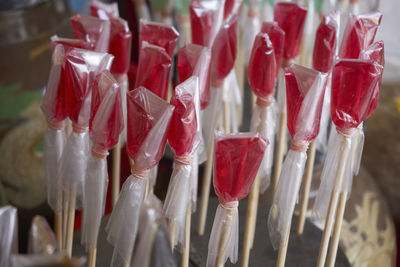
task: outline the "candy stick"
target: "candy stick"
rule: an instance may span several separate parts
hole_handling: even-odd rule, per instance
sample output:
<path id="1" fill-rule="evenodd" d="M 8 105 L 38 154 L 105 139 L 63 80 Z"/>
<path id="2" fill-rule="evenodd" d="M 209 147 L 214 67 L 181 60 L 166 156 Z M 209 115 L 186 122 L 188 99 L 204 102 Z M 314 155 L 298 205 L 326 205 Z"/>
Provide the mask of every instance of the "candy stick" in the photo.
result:
<path id="1" fill-rule="evenodd" d="M 190 246 L 190 237 L 191 221 L 192 201 L 190 201 L 188 205 L 186 213 L 185 228 L 185 236 L 184 245 L 182 253 L 181 267 L 187 267 L 189 266 Z"/>
<path id="2" fill-rule="evenodd" d="M 256 178 L 249 196 L 243 250 L 242 266 L 248 266 L 249 256 L 253 241 L 255 232 L 255 226 L 257 215 L 258 201 L 260 189 L 260 179 L 262 179 L 267 188 L 269 184 L 269 177 L 271 173 L 275 127 L 275 102 L 273 96 L 275 92 L 276 76 L 279 65 L 277 65 L 273 45 L 267 34 L 262 32 L 257 34 L 254 41 L 253 48 L 248 67 L 247 74 L 250 86 L 257 97 L 256 105 L 254 109 L 252 117 L 251 130 L 257 132 L 271 143 L 266 149 Z"/>
<path id="3" fill-rule="evenodd" d="M 285 33 L 285 39 L 283 53 L 283 60 L 281 64 L 278 92 L 279 118 L 279 125 L 277 139 L 278 141 L 275 158 L 275 166 L 273 178 L 273 192 L 275 192 L 277 187 L 282 165 L 283 158 L 285 153 L 286 139 L 286 121 L 287 121 L 284 78 L 284 68 L 288 67 L 292 62 L 294 58 L 298 55 L 300 48 L 300 44 L 304 26 L 307 10 L 299 4 L 295 3 L 280 2 L 275 5 L 274 10 L 274 19 Z"/>
<path id="4" fill-rule="evenodd" d="M 114 266 L 124 264 L 129 267 L 137 233 L 140 208 L 143 201 L 146 189 L 146 185 L 150 169 L 156 165 L 163 155 L 167 139 L 167 132 L 174 107 L 170 105 L 162 99 L 143 87 L 138 88 L 129 92 L 127 96 L 128 101 L 127 106 L 128 115 L 127 134 L 127 147 L 129 156 L 134 162 L 131 169 L 131 174 L 123 185 L 120 196 L 108 222 L 106 228 L 107 234 L 107 240 L 114 246 L 114 250 L 111 265 Z"/>
<path id="5" fill-rule="evenodd" d="M 338 32 L 338 17 L 336 12 L 332 12 L 323 18 L 316 32 L 313 53 L 313 68 L 318 71 L 325 73 L 330 73 L 333 65 L 334 56 L 335 56 Z M 301 234 L 303 233 L 308 205 L 308 201 L 314 164 L 316 144 L 314 140 L 309 148 L 302 194 L 300 204 L 300 212 L 297 233 Z"/>
<path id="6" fill-rule="evenodd" d="M 288 128 L 292 137 L 290 149 L 285 159 L 277 188 L 269 214 L 268 223 L 270 238 L 275 249 L 279 247 L 279 253 L 276 267 L 285 265 L 288 244 L 293 213 L 297 196 L 298 196 L 307 156 L 306 152 L 310 143 L 318 136 L 319 124 L 325 90 L 327 75 L 323 73 L 297 65 L 293 64 L 286 69 L 285 79 L 286 78 L 288 117 Z"/>
<path id="7" fill-rule="evenodd" d="M 253 183 L 260 164 L 262 160 L 268 141 L 256 133 L 223 134 L 217 133 L 215 142 L 214 187 L 220 203 L 217 210 L 210 237 L 208 248 L 207 266 L 223 266 L 229 256 L 232 263 L 237 262 L 238 246 L 239 239 L 238 232 L 238 202 L 247 195 Z"/>

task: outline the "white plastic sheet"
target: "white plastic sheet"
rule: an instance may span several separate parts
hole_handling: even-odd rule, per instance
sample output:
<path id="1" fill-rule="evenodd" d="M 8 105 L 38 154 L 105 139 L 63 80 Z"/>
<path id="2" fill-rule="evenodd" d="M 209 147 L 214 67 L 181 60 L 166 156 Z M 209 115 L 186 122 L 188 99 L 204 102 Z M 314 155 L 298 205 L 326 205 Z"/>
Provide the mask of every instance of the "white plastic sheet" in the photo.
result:
<path id="1" fill-rule="evenodd" d="M 18 253 L 18 229 L 17 213 L 17 209 L 11 206 L 6 206 L 1 208 L 0 209 L 0 234 L 1 232 L 0 239 L 0 266 L 7 267 L 11 266 L 11 260 L 12 254 Z"/>

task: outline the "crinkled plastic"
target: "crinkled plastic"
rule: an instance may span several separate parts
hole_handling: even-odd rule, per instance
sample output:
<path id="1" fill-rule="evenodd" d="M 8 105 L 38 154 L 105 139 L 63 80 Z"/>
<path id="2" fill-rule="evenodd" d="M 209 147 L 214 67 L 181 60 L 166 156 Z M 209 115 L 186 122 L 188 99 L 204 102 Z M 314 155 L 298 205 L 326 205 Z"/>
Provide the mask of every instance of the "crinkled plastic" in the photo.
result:
<path id="1" fill-rule="evenodd" d="M 65 97 L 67 113 L 71 121 L 83 127 L 88 127 L 89 125 L 91 103 L 91 94 L 92 86 L 98 74 L 99 74 L 104 70 L 109 70 L 113 59 L 112 55 L 105 53 L 99 53 L 75 48 L 68 51 L 65 56 Z"/>
<path id="2" fill-rule="evenodd" d="M 190 4 L 190 14 L 192 33 L 192 43 L 208 47 L 212 46 L 214 39 L 221 25 L 223 20 L 224 2 L 217 0 L 193 0 Z"/>
<path id="3" fill-rule="evenodd" d="M 344 58 L 355 59 L 359 57 L 361 51 L 365 49 L 373 43 L 377 29 L 380 24 L 382 16 L 382 13 L 378 12 L 374 12 L 370 13 L 357 15 L 350 14 L 348 20 L 343 36 L 342 41 L 340 48 L 339 55 L 340 58 Z"/>
<path id="4" fill-rule="evenodd" d="M 276 63 L 278 67 L 276 71 L 276 77 L 278 77 L 279 73 L 279 68 L 281 65 L 281 63 L 284 51 L 285 36 L 285 32 L 279 26 L 277 22 L 270 22 L 264 21 L 262 24 L 261 28 L 261 32 L 264 33 L 268 34 L 268 36 L 271 42 L 273 47 L 276 60 Z"/>
<path id="5" fill-rule="evenodd" d="M 280 2 L 275 5 L 274 10 L 274 19 L 285 33 L 285 38 L 283 56 L 284 59 L 287 60 L 295 58 L 298 54 L 300 49 L 300 44 L 307 12 L 307 9 L 297 3 L 291 2 Z"/>
<path id="6" fill-rule="evenodd" d="M 230 118 L 230 123 L 231 123 L 229 131 L 230 133 L 234 133 L 238 132 L 239 128 L 238 108 L 242 103 L 241 93 L 240 90 L 235 70 L 233 68 L 223 82 L 223 101 L 229 103 L 230 114 L 229 112 Z"/>
<path id="7" fill-rule="evenodd" d="M 66 137 L 64 129 L 55 130 L 51 128 L 47 128 L 44 138 L 44 157 L 46 176 L 47 197 L 47 201 L 54 213 L 59 214 L 62 212 L 62 188 L 60 172 L 61 159 L 62 155 L 66 142 Z"/>
<path id="8" fill-rule="evenodd" d="M 336 53 L 336 48 L 339 29 L 339 15 L 335 10 L 327 15 L 323 17 L 323 18 L 316 32 L 313 53 L 313 68 L 318 71 L 327 73 L 332 69 L 334 61 L 334 57 Z"/>
<path id="9" fill-rule="evenodd" d="M 64 49 L 64 51 L 66 51 L 72 48 L 78 48 L 90 50 L 92 48 L 91 47 L 90 43 L 84 40 L 67 38 L 63 38 L 56 36 L 58 35 L 54 35 L 50 38 L 51 40 L 52 51 L 53 53 L 57 45 L 62 45 Z"/>
<path id="10" fill-rule="evenodd" d="M 12 254 L 18 254 L 18 229 L 17 208 L 10 206 L 5 206 L 0 208 L 0 227 L 1 231 L 0 242 L 0 266 L 5 267 L 11 267 L 11 260 Z"/>
<path id="11" fill-rule="evenodd" d="M 318 134 L 324 94 L 327 81 L 327 74 L 316 71 L 296 64 L 291 64 L 286 70 L 285 76 L 286 80 L 287 112 L 287 123 L 289 132 L 295 141 L 302 142 L 310 142 L 315 139 Z"/>
<path id="12" fill-rule="evenodd" d="M 117 144 L 120 134 L 124 127 L 120 87 L 118 83 L 108 71 L 103 71 L 100 75 L 93 89 L 92 100 L 92 115 L 94 115 L 92 123 L 91 135 L 93 149 L 97 152 L 104 153 L 115 145 Z M 93 108 L 97 105 L 96 109 Z"/>
<path id="13" fill-rule="evenodd" d="M 120 18 L 116 17 L 110 19 L 111 25 L 110 38 L 108 52 L 114 56 L 114 60 L 110 70 L 114 74 L 123 74 L 127 73 L 130 65 L 131 49 L 132 38 L 132 34 L 129 29 L 128 24 L 125 20 Z"/>
<path id="14" fill-rule="evenodd" d="M 53 254 L 58 250 L 57 245 L 57 240 L 54 233 L 44 217 L 37 215 L 33 217 L 31 227 L 29 232 L 28 245 L 28 254 Z"/>
<path id="15" fill-rule="evenodd" d="M 106 3 L 95 0 L 90 1 L 90 15 L 104 20 L 108 20 L 113 17 L 118 17 L 119 15 L 118 7 L 118 3 L 114 2 L 115 3 Z"/>
<path id="16" fill-rule="evenodd" d="M 268 35 L 264 33 L 260 33 L 255 37 L 252 53 L 249 62 L 247 70 L 247 75 L 251 89 L 257 96 L 263 98 L 267 98 L 273 96 L 275 90 L 275 86 L 277 77 L 276 74 L 279 67 L 276 63 L 276 58 L 274 53 L 274 49 L 272 43 L 269 39 Z"/>
<path id="17" fill-rule="evenodd" d="M 224 1 L 224 20 L 226 20 L 229 16 L 233 14 L 234 15 L 239 15 L 239 10 L 241 5 L 243 1 L 244 0 L 232 0 L 228 1 Z"/>
<path id="18" fill-rule="evenodd" d="M 114 208 L 106 227 L 107 236 L 107 240 L 114 246 L 114 250 L 112 258 L 111 266 L 122 266 L 131 262 L 131 256 L 134 246 L 138 228 L 141 205 L 144 199 L 146 188 L 146 180 L 138 178 L 132 175 L 131 174 L 124 183 L 117 202 Z"/>
<path id="19" fill-rule="evenodd" d="M 129 156 L 133 159 L 138 168 L 144 170 L 149 169 L 158 163 L 163 154 L 167 138 L 167 133 L 174 107 L 152 93 L 144 87 L 141 87 L 129 92 L 127 96 L 127 109 L 128 113 L 127 136 L 127 148 Z"/>
<path id="20" fill-rule="evenodd" d="M 331 77 L 329 74 L 328 78 L 327 87 L 326 85 L 324 100 L 321 115 L 319 132 L 317 138 L 315 139 L 316 145 L 316 149 L 325 154 L 327 153 L 328 139 L 329 134 L 328 133 L 328 129 L 330 122 L 330 107 L 331 99 L 330 101 L 331 87 Z"/>
<path id="21" fill-rule="evenodd" d="M 332 120 L 338 128 L 355 128 L 368 117 L 375 108 L 379 95 L 380 87 L 378 85 L 382 79 L 383 66 L 371 60 L 345 59 L 341 59 L 334 65 L 332 76 L 331 112 Z"/>
<path id="22" fill-rule="evenodd" d="M 257 34 L 260 32 L 261 25 L 260 24 L 260 20 L 258 15 L 251 15 L 250 14 L 258 12 L 258 10 L 249 10 L 249 13 L 247 17 L 246 15 L 246 19 L 244 27 L 245 31 L 243 31 L 242 44 L 244 51 L 246 65 L 248 63 L 252 52 L 252 48 L 254 44 L 253 44 Z"/>
<path id="23" fill-rule="evenodd" d="M 273 203 L 270 210 L 268 218 L 268 226 L 270 239 L 275 250 L 279 248 L 281 237 L 286 237 L 289 233 L 290 225 L 296 201 L 297 200 L 306 161 L 307 155 L 305 151 L 300 152 L 298 151 L 289 150 L 282 167 L 282 171 L 280 175 L 278 185 L 274 197 Z"/>
<path id="24" fill-rule="evenodd" d="M 137 71 L 137 78 L 135 84 L 135 88 L 142 86 L 148 89 L 155 94 L 165 100 L 167 99 L 168 91 L 168 85 L 170 76 L 170 72 L 172 63 L 172 58 L 167 54 L 166 50 L 161 47 L 149 44 L 149 43 L 143 41 L 139 55 L 139 63 Z"/>
<path id="25" fill-rule="evenodd" d="M 95 17 L 78 14 L 70 18 L 70 22 L 72 26 L 74 37 L 76 39 L 84 40 L 90 43 L 92 51 L 101 52 L 108 52 L 111 26 L 110 21 L 101 19 Z"/>
<path id="26" fill-rule="evenodd" d="M 122 111 L 123 111 L 124 127 L 122 132 L 120 136 L 121 144 L 125 144 L 127 139 L 127 126 L 126 128 L 127 122 L 127 95 L 129 86 L 128 82 L 128 78 L 126 75 L 122 82 L 118 83 L 120 84 L 121 95 Z"/>
<path id="27" fill-rule="evenodd" d="M 86 250 L 97 248 L 97 242 L 101 221 L 104 214 L 108 181 L 107 162 L 106 158 L 100 158 L 96 157 L 91 153 L 88 161 L 86 178 L 84 184 L 84 190 L 83 215 L 81 239 L 81 243 L 85 246 Z"/>
<path id="28" fill-rule="evenodd" d="M 178 59 L 177 68 L 180 82 L 182 82 L 189 78 L 190 76 L 194 75 L 199 77 L 200 86 L 200 98 L 201 110 L 207 107 L 209 103 L 210 99 L 210 66 L 211 54 L 210 49 L 199 45 L 193 44 L 187 44 L 178 50 Z"/>
<path id="29" fill-rule="evenodd" d="M 270 176 L 271 174 L 274 156 L 274 151 L 275 135 L 277 128 L 277 108 L 276 103 L 273 99 L 272 102 L 269 106 L 264 106 L 256 105 L 254 108 L 251 120 L 251 124 L 250 129 L 253 132 L 257 132 L 267 140 L 271 143 L 266 147 L 261 164 L 259 168 L 258 173 L 260 181 L 260 194 L 264 193 L 270 185 Z"/>
<path id="30" fill-rule="evenodd" d="M 164 48 L 168 55 L 172 58 L 179 38 L 179 34 L 177 30 L 172 26 L 165 24 L 153 22 L 146 21 L 142 19 L 140 20 L 139 39 L 139 43 L 141 49 L 144 40 L 153 45 L 158 46 Z"/>
<path id="31" fill-rule="evenodd" d="M 211 85 L 218 87 L 222 84 L 223 80 L 229 73 L 232 69 L 236 58 L 237 48 L 237 29 L 238 15 L 233 14 L 227 18 L 221 27 L 213 43 L 211 53 L 212 57 L 211 66 Z"/>
<path id="32" fill-rule="evenodd" d="M 354 140 L 352 141 L 352 145 L 354 148 L 352 147 L 352 153 L 354 152 L 352 159 L 352 165 L 353 175 L 356 176 L 358 175 L 360 168 L 361 161 L 364 144 L 365 137 L 363 129 L 363 124 L 360 124 L 357 129 L 357 131 L 355 135 L 354 136 Z M 350 185 L 351 186 L 352 182 Z"/>
<path id="33" fill-rule="evenodd" d="M 198 184 L 198 180 L 199 160 L 199 156 L 197 152 L 193 157 L 192 160 L 190 178 L 191 183 L 190 187 L 191 193 L 190 192 L 191 197 L 192 207 L 192 212 L 194 213 L 196 210 L 197 204 Z"/>

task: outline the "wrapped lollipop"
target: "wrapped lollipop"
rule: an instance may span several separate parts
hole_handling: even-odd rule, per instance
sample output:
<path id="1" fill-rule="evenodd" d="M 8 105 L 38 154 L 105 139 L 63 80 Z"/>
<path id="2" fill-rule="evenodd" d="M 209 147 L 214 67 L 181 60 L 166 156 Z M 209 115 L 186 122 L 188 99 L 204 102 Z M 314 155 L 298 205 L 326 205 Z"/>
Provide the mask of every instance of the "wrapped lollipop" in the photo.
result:
<path id="1" fill-rule="evenodd" d="M 235 14 L 229 16 L 219 31 L 213 43 L 211 54 L 212 55 L 211 70 L 211 101 L 209 106 L 203 114 L 203 121 L 208 121 L 208 124 L 203 124 L 205 127 L 203 131 L 205 139 L 209 143 L 206 143 L 207 151 L 207 162 L 204 174 L 203 182 L 201 203 L 199 219 L 199 234 L 202 235 L 204 231 L 208 201 L 211 179 L 213 156 L 213 132 L 216 127 L 219 117 L 218 109 L 220 108 L 222 99 L 222 87 L 224 80 L 232 70 L 236 56 L 237 36 L 237 27 L 238 16 Z"/>
<path id="2" fill-rule="evenodd" d="M 10 206 L 0 207 L 0 229 L 2 229 L 2 234 L 0 237 L 0 265 L 6 267 L 11 267 L 11 258 L 12 254 L 18 254 L 18 229 L 17 208 Z"/>
<path id="3" fill-rule="evenodd" d="M 329 119 L 330 95 L 330 73 L 333 65 L 333 61 L 336 53 L 338 34 L 339 18 L 336 12 L 332 12 L 325 16 L 324 16 L 316 32 L 312 61 L 313 67 L 316 70 L 324 73 L 328 73 L 327 84 L 327 88 L 325 91 L 324 101 L 321 116 L 319 133 L 315 141 L 311 142 L 308 152 L 307 161 L 300 205 L 300 213 L 297 231 L 300 235 L 303 233 L 308 205 L 308 201 L 311 184 L 315 158 L 316 147 L 326 148 L 327 144 L 327 139 Z"/>
<path id="4" fill-rule="evenodd" d="M 277 262 L 277 266 L 284 266 L 285 263 L 292 217 L 296 201 L 298 197 L 300 187 L 307 156 L 306 152 L 309 144 L 318 136 L 319 126 L 327 75 L 323 73 L 297 65 L 293 64 L 286 69 L 287 107 L 288 117 L 287 126 L 292 137 L 290 149 L 285 159 L 272 205 L 269 213 L 268 222 L 269 233 L 272 244 L 275 249 L 279 248 L 279 253 Z"/>
<path id="5" fill-rule="evenodd" d="M 255 38 L 261 27 L 260 22 L 260 16 L 259 11 L 261 0 L 249 0 L 248 3 L 248 11 L 245 22 L 242 40 L 242 43 L 244 51 L 245 61 L 245 65 L 247 65 L 249 61 L 252 51 L 253 43 Z"/>
<path id="6" fill-rule="evenodd" d="M 321 184 L 314 205 L 314 211 L 319 218 L 326 218 L 318 259 L 318 266 L 324 266 L 334 220 L 336 225 L 331 244 L 332 248 L 329 259 L 329 266 L 333 266 L 335 259 L 341 224 L 346 200 L 352 182 L 353 170 L 352 172 L 350 152 L 352 145 L 352 138 L 358 126 L 369 116 L 376 106 L 376 102 L 380 89 L 378 85 L 382 76 L 383 66 L 373 60 L 345 59 L 341 59 L 334 66 L 332 75 L 331 114 L 332 120 L 336 127 L 328 146 L 328 151 L 321 177 Z M 340 195 L 339 207 L 337 211 L 339 195 Z M 333 217 L 336 211 L 336 219 Z"/>
<path id="7" fill-rule="evenodd" d="M 73 231 L 73 227 L 75 215 L 75 209 L 81 209 L 82 205 L 83 188 L 86 172 L 87 156 L 89 148 L 89 138 L 88 133 L 91 104 L 91 94 L 92 86 L 98 74 L 105 70 L 110 69 L 113 58 L 114 57 L 108 54 L 73 48 L 65 54 L 64 65 L 65 63 L 65 100 L 67 113 L 72 122 L 73 131 L 66 144 L 61 157 L 61 177 L 65 194 L 64 203 L 64 209 L 68 214 L 66 245 L 67 252 L 70 256 L 72 251 Z"/>
<path id="8" fill-rule="evenodd" d="M 103 71 L 94 85 L 92 93 L 91 114 L 91 120 L 90 124 L 91 132 L 92 147 L 88 162 L 85 183 L 85 190 L 83 206 L 83 222 L 81 239 L 83 244 L 89 252 L 89 257 L 88 266 L 95 266 L 96 262 L 97 239 L 102 217 L 104 213 L 108 181 L 107 160 L 108 150 L 112 147 L 117 144 L 121 132 L 124 126 L 121 99 L 121 92 L 118 83 L 108 71 Z"/>
<path id="9" fill-rule="evenodd" d="M 279 74 L 278 91 L 279 122 L 278 134 L 277 139 L 278 141 L 275 158 L 275 165 L 273 177 L 273 192 L 275 192 L 282 167 L 282 163 L 286 148 L 286 140 L 287 136 L 286 131 L 286 123 L 287 119 L 285 89 L 284 68 L 288 67 L 299 53 L 301 39 L 303 31 L 307 10 L 299 4 L 291 2 L 278 2 L 274 8 L 274 19 L 285 33 L 285 38 L 281 66 L 281 70 Z"/>
<path id="10" fill-rule="evenodd" d="M 114 208 L 106 228 L 108 235 L 107 239 L 114 247 L 114 251 L 111 265 L 116 266 L 124 264 L 129 265 L 131 261 L 131 255 L 134 245 L 137 232 L 140 208 L 145 195 L 147 181 L 150 169 L 156 165 L 164 153 L 167 137 L 168 128 L 174 107 L 163 100 L 142 86 L 129 92 L 127 97 L 128 101 L 127 148 L 129 156 L 134 162 L 131 168 L 131 174 L 125 182 L 122 188 L 117 204 Z"/>
<path id="11" fill-rule="evenodd" d="M 219 203 L 214 220 L 209 242 L 208 247 L 207 267 L 218 266 L 223 266 L 229 256 L 232 263 L 237 261 L 239 243 L 238 201 L 246 197 L 252 185 L 261 162 L 268 142 L 257 133 L 224 134 L 216 133 L 215 143 L 214 184 L 215 191 L 219 199 Z"/>
<path id="12" fill-rule="evenodd" d="M 119 17 L 118 5 L 119 4 L 115 2 L 113 3 L 105 3 L 95 0 L 94 0 L 90 2 L 90 15 L 104 20 L 108 20 L 113 17 Z"/>
<path id="13" fill-rule="evenodd" d="M 83 40 L 91 44 L 91 50 L 98 52 L 107 52 L 109 44 L 110 32 L 110 22 L 107 20 L 105 20 L 94 17 L 78 14 L 69 19 L 72 26 L 74 37 L 77 39 Z"/>
<path id="14" fill-rule="evenodd" d="M 375 12 L 359 15 L 354 15 L 350 14 L 348 20 L 343 36 L 342 41 L 339 52 L 339 58 L 350 58 L 355 59 L 359 57 L 361 51 L 365 49 L 373 43 L 375 36 L 376 32 L 381 21 L 382 15 L 380 12 Z"/>

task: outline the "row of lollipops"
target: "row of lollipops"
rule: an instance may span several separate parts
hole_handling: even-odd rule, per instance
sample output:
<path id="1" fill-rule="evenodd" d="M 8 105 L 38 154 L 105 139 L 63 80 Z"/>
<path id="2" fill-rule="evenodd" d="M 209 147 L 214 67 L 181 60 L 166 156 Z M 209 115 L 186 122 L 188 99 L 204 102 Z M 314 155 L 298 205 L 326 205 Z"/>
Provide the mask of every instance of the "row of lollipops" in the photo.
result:
<path id="1" fill-rule="evenodd" d="M 42 108 L 49 125 L 45 138 L 45 152 L 48 200 L 56 216 L 56 231 L 60 246 L 71 256 L 75 209 L 83 209 L 82 242 L 89 251 L 89 266 L 95 266 L 98 233 L 103 215 L 108 181 L 106 157 L 110 148 L 126 143 L 129 157 L 132 161 L 131 176 L 125 181 L 106 228 L 108 240 L 114 247 L 112 266 L 130 265 L 138 228 L 140 209 L 145 198 L 151 197 L 157 171 L 156 166 L 163 155 L 167 141 L 175 152 L 174 167 L 163 209 L 168 224 L 172 249 L 178 244 L 182 247 L 182 266 L 188 266 L 190 235 L 190 215 L 196 205 L 198 164 L 207 160 L 200 209 L 200 234 L 204 233 L 204 229 L 212 167 L 214 161 L 214 187 L 220 203 L 215 217 L 210 239 L 207 266 L 223 266 L 228 257 L 236 263 L 238 251 L 238 201 L 251 192 L 257 195 L 268 187 L 274 158 L 274 141 L 277 127 L 278 133 L 275 161 L 274 198 L 268 221 L 271 240 L 274 246 L 279 249 L 278 266 L 284 266 L 292 216 L 307 159 L 306 149 L 318 135 L 326 88 L 331 87 L 330 113 L 337 130 L 331 133 L 327 158 L 315 207 L 318 216 L 326 217 L 326 221 L 319 260 L 319 267 L 324 265 L 336 210 L 339 203 L 329 262 L 335 261 L 340 225 L 346 199 L 351 187 L 353 174 L 357 172 L 362 147 L 361 142 L 362 123 L 376 107 L 383 73 L 383 42 L 373 43 L 376 31 L 381 19 L 379 12 L 356 16 L 350 15 L 339 50 L 338 18 L 335 12 L 326 15 L 317 29 L 313 53 L 313 70 L 293 63 L 300 51 L 300 45 L 307 9 L 296 3 L 276 3 L 274 10 L 274 22 L 264 22 L 259 33 L 255 37 L 248 64 L 247 73 L 250 86 L 257 98 L 252 117 L 251 132 L 230 134 L 215 133 L 222 112 L 226 123 L 230 109 L 225 104 L 222 88 L 226 80 L 233 72 L 237 48 L 237 28 L 241 1 L 192 1 L 190 5 L 192 42 L 178 49 L 177 70 L 181 83 L 174 88 L 170 103 L 167 102 L 171 68 L 179 34 L 172 26 L 141 20 L 139 32 L 139 61 L 134 89 L 129 92 L 127 74 L 130 60 L 131 34 L 125 21 L 119 18 L 116 7 L 95 2 L 91 3 L 91 16 L 77 15 L 71 18 L 75 39 L 52 37 L 52 64 Z M 245 243 L 250 244 L 255 232 L 254 219 L 246 224 Z M 285 140 L 286 123 L 292 138 L 290 149 L 282 165 Z M 64 121 L 68 118 L 72 123 L 72 133 L 66 134 Z M 275 88 L 278 80 L 278 104 L 275 104 Z M 249 214 L 249 207 L 248 218 L 255 218 L 254 212 Z"/>

